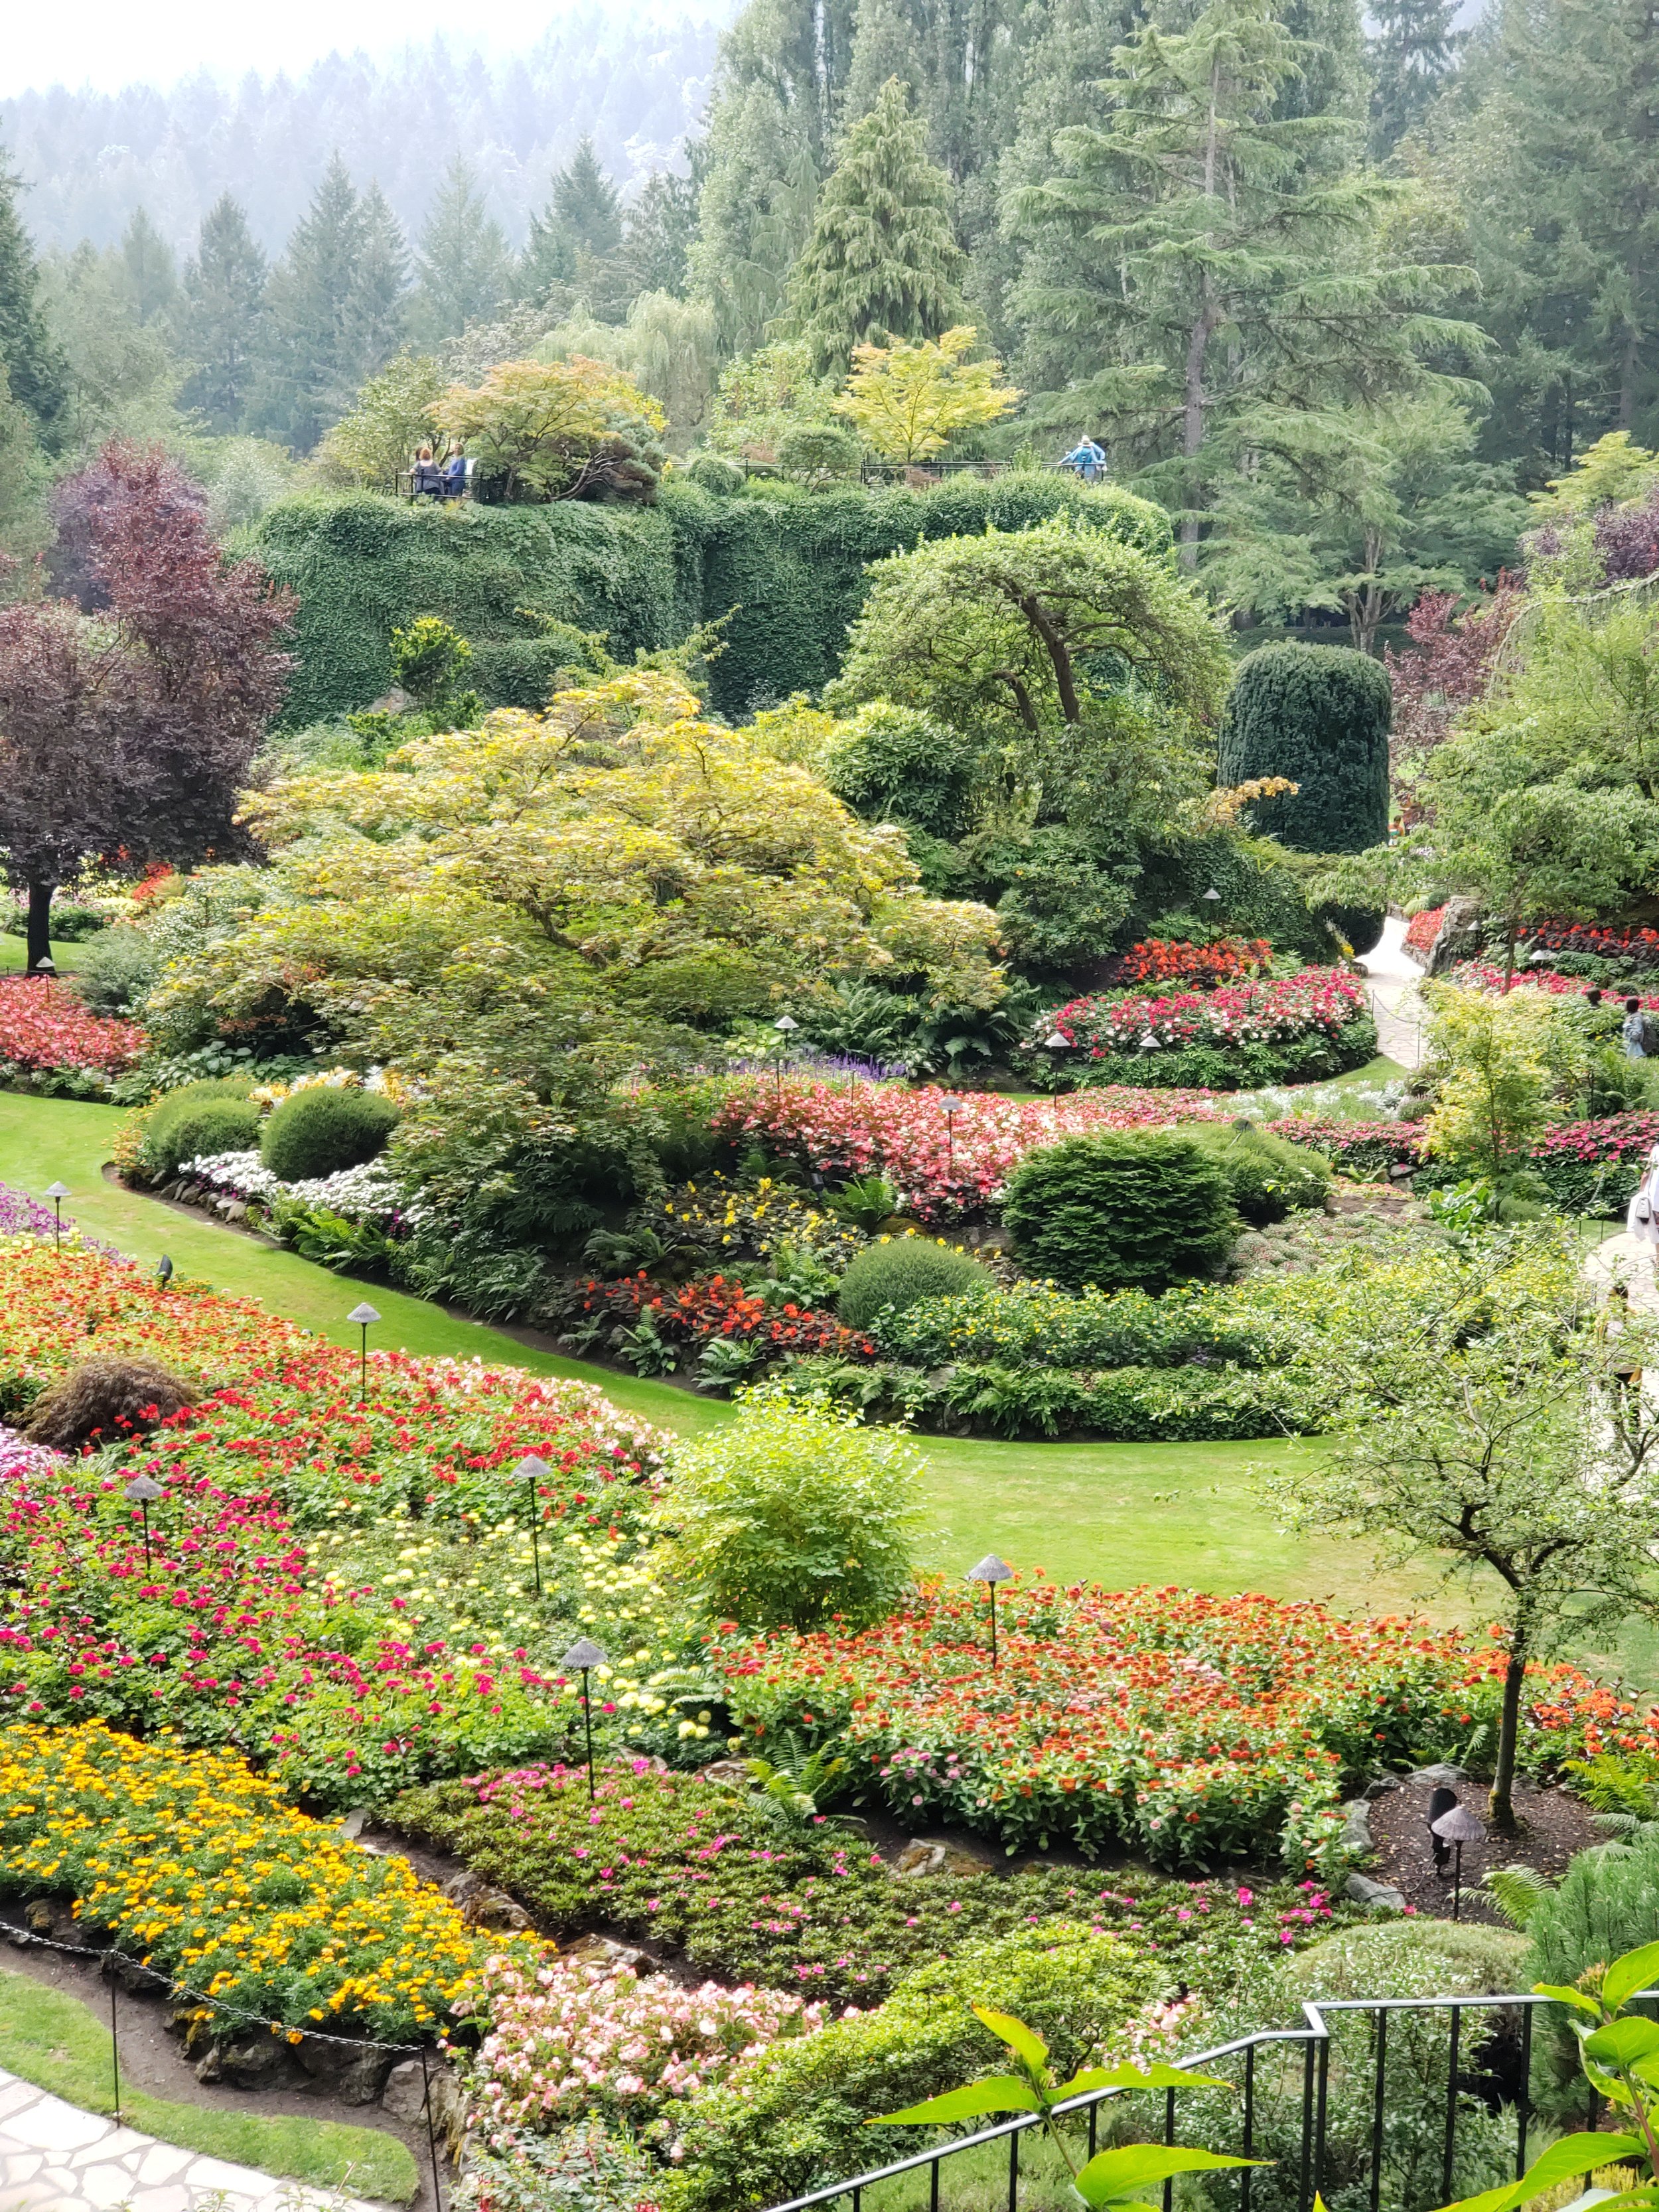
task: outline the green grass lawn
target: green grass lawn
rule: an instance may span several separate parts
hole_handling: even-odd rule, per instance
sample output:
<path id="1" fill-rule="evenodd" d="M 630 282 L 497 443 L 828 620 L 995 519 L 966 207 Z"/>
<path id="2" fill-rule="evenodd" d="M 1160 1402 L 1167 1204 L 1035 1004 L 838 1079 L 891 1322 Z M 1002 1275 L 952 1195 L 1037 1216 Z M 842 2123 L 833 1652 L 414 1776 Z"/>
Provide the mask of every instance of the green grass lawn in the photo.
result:
<path id="1" fill-rule="evenodd" d="M 345 2187 L 356 2196 L 407 2203 L 416 2193 L 417 2178 L 412 2155 L 401 2140 L 387 2132 L 306 2117 L 269 2117 L 164 2101 L 123 2084 L 120 2118 L 129 2125 L 167 2143 L 318 2187 Z M 86 2111 L 111 2115 L 115 2110 L 110 2028 L 79 1998 L 0 1968 L 0 2067 Z"/>
<path id="2" fill-rule="evenodd" d="M 22 971 L 27 963 L 27 944 L 23 938 L 0 933 L 0 974 Z M 83 941 L 68 943 L 51 943 L 51 956 L 58 969 L 66 970 L 77 965 L 84 948 Z"/>

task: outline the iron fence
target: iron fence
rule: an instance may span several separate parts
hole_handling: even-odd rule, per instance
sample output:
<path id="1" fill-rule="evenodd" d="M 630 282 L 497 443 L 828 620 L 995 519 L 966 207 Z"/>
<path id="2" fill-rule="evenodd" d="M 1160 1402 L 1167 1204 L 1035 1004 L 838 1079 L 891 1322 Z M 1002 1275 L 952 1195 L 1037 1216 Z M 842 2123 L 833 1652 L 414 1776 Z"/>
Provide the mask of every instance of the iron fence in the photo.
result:
<path id="1" fill-rule="evenodd" d="M 1368 2171 L 1348 2179 L 1341 2200 L 1356 2212 L 1382 2212 L 1389 2117 L 1389 2025 L 1402 2014 L 1446 2016 L 1444 2076 L 1434 2087 L 1438 2108 L 1422 2112 L 1422 2082 L 1412 2100 L 1413 2124 L 1431 2130 L 1427 2150 L 1408 2186 L 1389 2191 L 1393 2212 L 1425 2212 L 1451 2199 L 1458 2173 L 1460 2132 L 1480 2117 L 1485 2158 L 1501 2157 L 1505 2169 L 1480 2185 L 1502 2185 L 1509 2178 L 1510 2147 L 1493 2132 L 1513 2130 L 1513 2179 L 1526 2170 L 1528 2136 L 1536 2118 L 1531 2095 L 1534 2008 L 1557 2001 L 1530 1994 L 1316 2001 L 1304 2003 L 1302 2026 L 1254 2033 L 1185 2057 L 1178 2063 L 1194 2070 L 1238 2061 L 1238 2117 L 1231 2142 L 1216 2142 L 1212 2126 L 1194 2135 L 1203 2148 L 1262 2156 L 1262 2062 L 1287 2057 L 1298 2110 L 1287 2142 L 1281 2131 L 1273 2147 L 1291 2151 L 1275 2175 L 1274 2203 L 1306 2212 L 1328 2188 L 1334 2015 L 1370 2021 L 1362 2067 L 1370 2114 L 1345 2113 Z M 853 2212 L 884 2212 L 887 2204 L 921 2205 L 919 2190 L 884 2191 L 884 2185 L 926 2176 L 927 2212 L 941 2212 L 942 2179 L 953 2160 L 970 2160 L 980 2171 L 970 2201 L 981 2212 L 998 2212 L 1002 2186 L 982 2179 L 986 2164 L 1006 2154 L 1006 2212 L 1036 2212 L 1023 2181 L 1032 2173 L 1028 2137 L 1045 2126 L 1039 2115 L 1021 2114 L 773 2206 L 769 2212 L 810 2212 L 810 2208 L 848 2203 Z M 1215 2096 L 1215 2091 L 1107 2089 L 1079 2095 L 1055 2107 L 1056 2116 L 1086 2121 L 1087 2155 L 1102 2147 L 1102 2117 L 1115 2101 L 1128 2097 L 1162 2096 L 1164 2143 L 1177 2142 L 1180 2100 Z M 1262 2167 L 1203 2177 L 1206 2191 L 1236 2187 L 1237 2212 L 1260 2212 Z M 1497 2056 L 1471 2036 L 1466 2053 L 1465 2016 L 1513 2014 Z M 1596 2126 L 1600 2103 L 1590 2097 L 1583 2124 Z M 1173 2212 L 1174 2183 L 1163 2186 L 1164 2212 Z"/>

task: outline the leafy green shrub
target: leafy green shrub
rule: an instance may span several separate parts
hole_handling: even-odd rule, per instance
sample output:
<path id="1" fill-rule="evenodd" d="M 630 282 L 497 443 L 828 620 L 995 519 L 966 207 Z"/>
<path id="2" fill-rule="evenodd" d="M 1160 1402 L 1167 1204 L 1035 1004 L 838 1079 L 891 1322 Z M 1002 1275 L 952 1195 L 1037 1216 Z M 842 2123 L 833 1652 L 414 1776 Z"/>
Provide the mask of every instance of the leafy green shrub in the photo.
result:
<path id="1" fill-rule="evenodd" d="M 398 1118 L 396 1108 L 370 1091 L 319 1085 L 293 1092 L 268 1117 L 260 1145 L 262 1164 L 285 1182 L 328 1176 L 371 1160 L 382 1152 Z"/>
<path id="2" fill-rule="evenodd" d="M 164 1176 L 176 1174 L 190 1160 L 231 1152 L 245 1152 L 258 1148 L 261 1115 L 251 1102 L 229 1099 L 205 1102 L 170 1122 L 161 1148 L 163 1156 L 159 1171 Z"/>
<path id="3" fill-rule="evenodd" d="M 675 1449 L 672 1484 L 659 1509 L 688 1577 L 699 1590 L 707 1611 L 748 1626 L 817 1627 L 836 1615 L 860 1625 L 881 1618 L 899 1603 L 912 1578 L 910 1544 L 920 1486 L 921 1461 L 903 1438 L 862 1427 L 856 1417 L 822 1403 L 798 1404 L 763 1386 L 740 1401 L 736 1419 Z"/>
<path id="4" fill-rule="evenodd" d="M 1282 1220 L 1291 1212 L 1322 1210 L 1332 1189 L 1331 1170 L 1321 1153 L 1270 1134 L 1254 1125 L 1247 1128 L 1219 1124 L 1195 1124 L 1183 1133 L 1215 1158 L 1226 1176 L 1237 1211 L 1247 1223 L 1260 1227 Z"/>
<path id="5" fill-rule="evenodd" d="M 918 2148 L 915 2130 L 872 2128 L 875 2118 L 1006 2067 L 1001 2048 L 969 2009 L 975 2002 L 1012 2012 L 1047 2041 L 1057 2065 L 1070 2073 L 1127 2025 L 1158 1986 L 1157 1966 L 1119 1936 L 1074 1922 L 1055 1921 L 963 1948 L 954 1958 L 922 1967 L 902 1980 L 882 2008 L 836 2020 L 811 2036 L 775 2044 L 739 2067 L 728 2083 L 695 2101 L 683 2130 L 681 2169 L 662 2186 L 665 2212 L 727 2212 L 733 2204 L 778 2203 L 833 2178 L 866 2170 Z"/>
<path id="6" fill-rule="evenodd" d="M 1139 1132 L 1073 1137 L 1027 1155 L 1008 1179 L 1001 1213 L 1020 1260 L 1033 1271 L 1073 1289 L 1133 1287 L 1158 1290 L 1176 1280 L 1213 1273 L 1231 1251 L 1240 1229 L 1227 1178 L 1215 1157 L 1185 1134 Z"/>
<path id="7" fill-rule="evenodd" d="M 204 1115 L 223 1104 L 239 1109 L 242 1117 L 234 1126 L 241 1133 L 238 1144 L 221 1143 L 210 1148 L 219 1151 L 252 1149 L 258 1144 L 258 1114 L 247 1100 L 252 1080 L 245 1075 L 191 1081 L 166 1094 L 142 1116 L 137 1164 L 142 1173 L 152 1181 L 167 1181 L 176 1174 L 183 1160 L 204 1155 L 204 1146 L 198 1141 Z"/>
<path id="8" fill-rule="evenodd" d="M 930 1239 L 908 1235 L 872 1243 L 853 1261 L 843 1275 L 836 1310 L 848 1328 L 867 1329 L 884 1307 L 900 1313 L 924 1298 L 959 1294 L 992 1284 L 988 1271 L 963 1252 Z"/>
<path id="9" fill-rule="evenodd" d="M 741 465 L 714 453 L 699 453 L 686 465 L 685 473 L 688 478 L 704 491 L 720 497 L 732 497 L 742 491 L 745 483 L 745 473 Z"/>
<path id="10" fill-rule="evenodd" d="M 965 824 L 964 809 L 977 764 L 976 750 L 961 735 L 915 708 L 879 701 L 863 706 L 842 726 L 824 763 L 824 781 L 848 804 L 870 819 L 894 819 L 945 839 L 959 835 Z"/>
<path id="11" fill-rule="evenodd" d="M 551 2136 L 492 2126 L 487 2141 L 477 2140 L 470 2146 L 466 2172 L 449 2198 L 455 2212 L 633 2212 L 654 2197 L 659 2168 L 648 2154 L 626 2136 L 608 2132 L 602 2120 L 588 2119 L 561 2128 Z"/>
<path id="12" fill-rule="evenodd" d="M 1387 835 L 1389 796 L 1388 744 L 1392 708 L 1391 683 L 1381 663 L 1351 649 L 1283 642 L 1261 647 L 1240 662 L 1222 725 L 1217 775 L 1224 787 L 1267 777 L 1286 777 L 1300 786 L 1297 793 L 1257 802 L 1250 811 L 1257 829 L 1291 848 L 1317 854 L 1361 851 L 1382 842 Z"/>
<path id="13" fill-rule="evenodd" d="M 1570 1986 L 1589 1968 L 1650 1941 L 1659 1921 L 1659 1826 L 1636 1832 L 1626 1844 L 1575 1856 L 1554 1893 L 1543 1896 L 1527 1923 L 1531 1948 L 1526 1986 L 1539 1981 Z M 1561 2014 L 1553 2008 L 1536 2022 L 1531 2090 L 1540 2110 L 1553 2117 L 1573 2119 L 1583 2111 L 1584 2091 L 1577 2045 Z"/>
<path id="14" fill-rule="evenodd" d="M 65 980 L 94 1013 L 125 1018 L 136 1012 L 159 973 L 160 960 L 147 933 L 128 926 L 116 926 L 102 931 L 88 940 L 76 968 Z"/>
<path id="15" fill-rule="evenodd" d="M 1048 1284 L 1023 1281 L 1007 1289 L 988 1284 L 967 1293 L 929 1298 L 881 1318 L 872 1331 L 880 1349 L 893 1358 L 929 1369 L 964 1362 L 1089 1370 L 1177 1367 L 1195 1358 L 1255 1367 L 1283 1358 L 1297 1340 L 1297 1322 L 1279 1318 L 1270 1291 L 1191 1284 L 1154 1297 L 1139 1290 L 1073 1294 Z"/>

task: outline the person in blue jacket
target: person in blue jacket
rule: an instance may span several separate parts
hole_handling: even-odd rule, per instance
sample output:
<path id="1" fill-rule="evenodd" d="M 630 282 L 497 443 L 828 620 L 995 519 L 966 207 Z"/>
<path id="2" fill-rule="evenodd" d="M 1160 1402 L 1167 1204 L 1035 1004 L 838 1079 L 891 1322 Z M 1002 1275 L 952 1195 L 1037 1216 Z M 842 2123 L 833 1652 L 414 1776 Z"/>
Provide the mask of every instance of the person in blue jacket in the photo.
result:
<path id="1" fill-rule="evenodd" d="M 1107 458 L 1106 450 L 1085 434 L 1073 449 L 1063 457 L 1060 466 L 1075 471 L 1085 483 L 1092 483 L 1105 467 Z"/>
<path id="2" fill-rule="evenodd" d="M 447 501 L 458 501 L 463 496 L 465 487 L 468 465 L 463 444 L 459 441 L 453 441 L 443 465 L 444 495 Z"/>

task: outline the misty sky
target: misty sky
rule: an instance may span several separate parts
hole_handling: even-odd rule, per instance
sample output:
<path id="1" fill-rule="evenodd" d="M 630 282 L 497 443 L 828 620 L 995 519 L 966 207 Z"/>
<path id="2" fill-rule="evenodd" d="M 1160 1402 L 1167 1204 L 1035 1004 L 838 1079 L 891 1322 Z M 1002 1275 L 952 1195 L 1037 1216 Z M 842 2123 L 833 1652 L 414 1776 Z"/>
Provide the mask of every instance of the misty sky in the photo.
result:
<path id="1" fill-rule="evenodd" d="M 333 50 L 384 54 L 442 32 L 467 50 L 487 40 L 490 52 L 508 52 L 532 46 L 551 20 L 571 10 L 571 0 L 495 0 L 488 10 L 459 9 L 440 0 L 286 0 L 275 10 L 225 4 L 225 0 L 152 0 L 137 8 L 129 0 L 81 0 L 74 9 L 35 6 L 11 10 L 0 53 L 0 98 L 59 83 L 109 92 L 136 82 L 167 85 L 200 68 L 232 78 L 251 69 L 268 76 L 283 69 L 295 74 Z M 664 0 L 658 12 L 666 20 L 705 19 L 717 11 L 712 0 Z"/>

